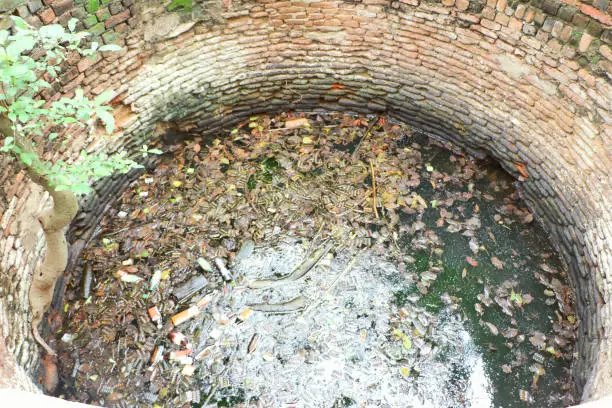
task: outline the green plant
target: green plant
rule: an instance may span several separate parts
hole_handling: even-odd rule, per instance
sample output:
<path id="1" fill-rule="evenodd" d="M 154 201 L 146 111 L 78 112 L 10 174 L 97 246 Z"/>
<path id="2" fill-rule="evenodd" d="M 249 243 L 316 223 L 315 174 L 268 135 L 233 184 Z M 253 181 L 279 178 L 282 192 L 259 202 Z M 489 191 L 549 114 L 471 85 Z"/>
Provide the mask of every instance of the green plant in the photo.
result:
<path id="1" fill-rule="evenodd" d="M 45 235 L 47 248 L 44 260 L 34 275 L 29 295 L 29 301 L 33 316 L 32 327 L 34 337 L 51 355 L 54 351 L 39 337 L 37 327 L 50 303 L 56 279 L 64 271 L 67 261 L 67 244 L 64 231 L 78 210 L 77 194 L 85 194 L 92 191 L 91 182 L 118 172 L 126 172 L 139 166 L 123 152 L 110 155 L 104 154 L 91 154 L 83 150 L 74 162 L 44 160 L 44 156 L 73 141 L 79 129 L 88 128 L 97 117 L 103 122 L 106 133 L 111 134 L 114 129 L 114 120 L 111 107 L 105 105 L 113 96 L 112 92 L 104 92 L 91 101 L 81 89 L 77 89 L 71 98 L 64 97 L 52 102 L 44 99 L 41 95 L 57 81 L 67 57 L 74 53 L 94 58 L 98 52 L 121 50 L 117 45 L 102 45 L 92 42 L 88 48 L 81 47 L 82 40 L 89 35 L 84 32 L 75 32 L 76 18 L 69 21 L 67 30 L 59 25 L 48 25 L 35 30 L 18 17 L 12 17 L 13 29 L 0 31 L 0 138 L 3 142 L 0 152 L 7 154 L 24 170 L 31 180 L 44 188 L 53 199 L 52 207 L 39 216 L 39 220 Z"/>
<path id="2" fill-rule="evenodd" d="M 182 10 L 187 11 L 191 11 L 193 6 L 192 1 L 193 0 L 172 0 L 168 6 L 167 5 L 167 10 L 169 11 Z"/>

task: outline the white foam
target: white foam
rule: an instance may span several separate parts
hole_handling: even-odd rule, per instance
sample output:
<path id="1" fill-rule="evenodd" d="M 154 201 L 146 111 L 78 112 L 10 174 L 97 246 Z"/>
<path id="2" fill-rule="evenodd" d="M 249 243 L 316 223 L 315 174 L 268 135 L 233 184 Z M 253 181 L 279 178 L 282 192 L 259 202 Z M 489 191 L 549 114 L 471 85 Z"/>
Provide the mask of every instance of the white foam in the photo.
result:
<path id="1" fill-rule="evenodd" d="M 276 303 L 288 300 L 300 294 L 321 303 L 302 314 L 298 312 L 282 315 L 273 315 L 257 312 L 243 324 L 222 327 L 225 340 L 240 345 L 234 362 L 223 376 L 231 386 L 244 389 L 248 396 L 259 397 L 267 406 L 281 407 L 291 403 L 298 407 L 331 407 L 336 400 L 350 398 L 360 407 L 488 407 L 492 406 L 489 380 L 486 375 L 483 361 L 459 318 L 445 312 L 434 325 L 435 329 L 426 341 L 435 346 L 429 355 L 421 356 L 413 349 L 405 362 L 418 376 L 403 376 L 400 369 L 405 363 L 390 358 L 382 351 L 387 347 L 401 347 L 401 343 L 391 335 L 390 317 L 397 313 L 393 294 L 397 290 L 400 273 L 393 264 L 370 252 L 364 251 L 358 255 L 355 267 L 347 273 L 332 291 L 325 293 L 330 284 L 344 269 L 353 254 L 343 253 L 326 268 L 317 267 L 309 273 L 306 281 L 292 283 L 271 289 L 237 290 L 226 300 L 226 311 L 238 312 L 251 303 L 267 302 Z M 307 252 L 296 243 L 286 243 L 275 249 L 256 250 L 251 256 L 237 264 L 234 271 L 250 280 L 269 276 L 273 270 L 282 275 L 289 273 L 302 261 Z M 247 354 L 246 347 L 255 332 L 260 338 L 255 352 Z"/>

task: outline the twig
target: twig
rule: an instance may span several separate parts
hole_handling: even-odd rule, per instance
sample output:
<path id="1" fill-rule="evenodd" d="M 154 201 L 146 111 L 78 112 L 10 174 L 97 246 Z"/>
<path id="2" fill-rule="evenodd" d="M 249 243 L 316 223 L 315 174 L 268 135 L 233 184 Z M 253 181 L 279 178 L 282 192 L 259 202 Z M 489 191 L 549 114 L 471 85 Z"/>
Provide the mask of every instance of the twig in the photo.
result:
<path id="1" fill-rule="evenodd" d="M 307 306 L 303 313 L 304 316 L 307 313 L 321 302 L 324 296 L 330 292 L 336 285 L 353 267 L 357 259 L 357 255 L 354 255 L 351 260 L 343 270 L 340 274 L 338 274 L 334 280 L 318 299 L 314 300 L 311 304 Z"/>
<path id="2" fill-rule="evenodd" d="M 218 387 L 218 383 L 216 381 L 210 393 L 207 398 L 202 405 L 202 407 L 206 407 L 209 402 L 212 398 L 216 391 Z"/>
<path id="3" fill-rule="evenodd" d="M 371 159 L 370 161 L 371 175 L 372 181 L 372 185 L 373 199 L 372 203 L 374 212 L 377 219 L 380 219 L 379 214 L 377 208 L 377 200 L 376 185 L 374 169 L 373 161 Z"/>
<path id="4" fill-rule="evenodd" d="M 367 129 L 364 135 L 359 142 L 356 147 L 351 156 L 353 160 L 357 159 L 358 153 L 361 146 L 364 140 L 366 140 L 369 136 L 370 135 L 373 128 L 379 121 L 381 117 L 379 114 L 376 119 Z"/>

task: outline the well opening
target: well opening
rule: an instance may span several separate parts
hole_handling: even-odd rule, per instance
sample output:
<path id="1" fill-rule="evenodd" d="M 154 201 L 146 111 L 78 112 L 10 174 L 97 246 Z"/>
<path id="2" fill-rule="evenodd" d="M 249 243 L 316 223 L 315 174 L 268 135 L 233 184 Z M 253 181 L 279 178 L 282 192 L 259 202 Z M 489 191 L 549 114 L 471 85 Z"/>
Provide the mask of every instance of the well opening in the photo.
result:
<path id="1" fill-rule="evenodd" d="M 527 5 L 503 1 L 423 3 L 412 1 L 313 2 L 295 3 L 241 1 L 178 14 L 150 4 L 124 1 L 109 9 L 111 23 L 103 22 L 101 35 L 111 33 L 127 47 L 119 56 L 107 56 L 90 66 L 76 64 L 60 92 L 68 94 L 78 85 L 95 95 L 105 89 L 116 89 L 117 120 L 122 132 L 121 147 L 134 151 L 168 127 L 213 133 L 246 119 L 253 113 L 321 109 L 361 113 L 385 113 L 440 140 L 477 155 L 490 155 L 521 182 L 524 197 L 544 226 L 569 267 L 580 320 L 578 351 L 574 365 L 574 378 L 585 399 L 603 396 L 610 392 L 611 368 L 609 339 L 611 251 L 610 176 L 610 73 L 607 59 L 610 22 L 609 13 L 581 3 L 569 10 L 586 20 L 585 26 L 572 16 L 568 22 L 561 3 Z M 17 209 L 34 210 L 35 192 L 9 171 L 5 173 L 7 201 L 3 209 L 3 289 L 8 295 L 3 300 L 3 326 L 6 347 L 29 375 L 36 370 L 38 352 L 28 333 L 26 298 L 29 275 L 40 258 L 42 245 L 39 234 L 17 215 Z M 71 233 L 75 248 L 81 248 L 102 210 L 128 179 L 101 182 L 97 194 L 85 199 Z M 65 14 L 91 13 L 80 5 L 64 10 L 53 6 L 19 11 L 44 21 L 49 9 L 58 20 Z M 601 56 L 595 66 L 578 64 L 593 53 Z M 574 29 L 582 34 L 575 44 L 570 39 Z M 96 146 L 93 135 L 85 143 Z"/>

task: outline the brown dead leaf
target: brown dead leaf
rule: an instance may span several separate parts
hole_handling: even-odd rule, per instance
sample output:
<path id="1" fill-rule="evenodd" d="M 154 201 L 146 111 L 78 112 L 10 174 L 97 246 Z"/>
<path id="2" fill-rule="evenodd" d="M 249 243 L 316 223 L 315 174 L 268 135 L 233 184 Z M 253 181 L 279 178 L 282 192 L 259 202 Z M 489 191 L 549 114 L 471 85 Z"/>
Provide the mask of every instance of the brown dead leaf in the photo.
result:
<path id="1" fill-rule="evenodd" d="M 285 128 L 288 129 L 295 129 L 309 126 L 309 122 L 307 118 L 299 118 L 295 119 L 291 119 L 286 121 L 285 124 Z"/>
<path id="2" fill-rule="evenodd" d="M 530 342 L 531 342 L 533 346 L 540 350 L 545 348 L 546 344 L 546 336 L 542 333 L 538 331 L 535 331 L 533 336 L 528 338 Z"/>
<path id="3" fill-rule="evenodd" d="M 498 335 L 499 333 L 499 331 L 497 327 L 493 324 L 489 322 L 483 321 L 481 319 L 480 323 L 483 325 L 486 325 L 490 331 L 493 335 Z"/>
<path id="4" fill-rule="evenodd" d="M 466 260 L 470 265 L 474 267 L 478 266 L 479 263 L 471 257 L 467 255 Z"/>
<path id="5" fill-rule="evenodd" d="M 500 270 L 503 269 L 503 263 L 496 257 L 492 257 L 491 260 L 492 264 L 498 269 Z"/>
<path id="6" fill-rule="evenodd" d="M 529 176 L 526 170 L 526 165 L 522 163 L 514 163 L 516 168 L 523 177 L 528 178 Z"/>
<path id="7" fill-rule="evenodd" d="M 517 336 L 518 334 L 518 329 L 510 327 L 505 330 L 502 331 L 502 335 L 507 338 L 513 338 Z"/>

